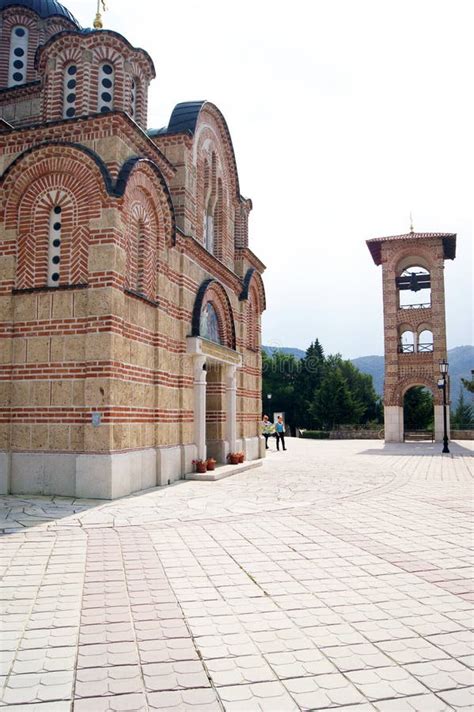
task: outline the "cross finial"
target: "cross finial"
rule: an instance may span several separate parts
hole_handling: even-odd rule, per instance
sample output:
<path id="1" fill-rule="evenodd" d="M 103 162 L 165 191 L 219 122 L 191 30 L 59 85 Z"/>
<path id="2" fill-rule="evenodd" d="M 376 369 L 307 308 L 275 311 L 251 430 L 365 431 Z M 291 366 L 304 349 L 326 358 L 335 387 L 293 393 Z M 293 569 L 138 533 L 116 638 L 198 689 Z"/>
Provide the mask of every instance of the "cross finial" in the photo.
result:
<path id="1" fill-rule="evenodd" d="M 413 219 L 412 212 L 410 212 L 410 233 L 413 234 L 414 232 Z"/>
<path id="2" fill-rule="evenodd" d="M 97 10 L 93 25 L 95 29 L 103 29 L 103 25 L 101 11 L 106 11 L 107 9 L 105 2 L 105 0 L 97 0 Z"/>

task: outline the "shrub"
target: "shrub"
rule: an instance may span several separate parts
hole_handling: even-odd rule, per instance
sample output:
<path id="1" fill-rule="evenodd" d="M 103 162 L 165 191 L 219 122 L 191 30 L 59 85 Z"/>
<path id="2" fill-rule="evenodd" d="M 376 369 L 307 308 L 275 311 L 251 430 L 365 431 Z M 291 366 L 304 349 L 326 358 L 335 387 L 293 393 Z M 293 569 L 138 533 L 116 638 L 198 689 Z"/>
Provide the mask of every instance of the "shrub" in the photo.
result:
<path id="1" fill-rule="evenodd" d="M 301 437 L 302 437 L 306 439 L 329 439 L 330 435 L 331 434 L 327 431 L 310 430 L 306 430 L 301 432 Z"/>

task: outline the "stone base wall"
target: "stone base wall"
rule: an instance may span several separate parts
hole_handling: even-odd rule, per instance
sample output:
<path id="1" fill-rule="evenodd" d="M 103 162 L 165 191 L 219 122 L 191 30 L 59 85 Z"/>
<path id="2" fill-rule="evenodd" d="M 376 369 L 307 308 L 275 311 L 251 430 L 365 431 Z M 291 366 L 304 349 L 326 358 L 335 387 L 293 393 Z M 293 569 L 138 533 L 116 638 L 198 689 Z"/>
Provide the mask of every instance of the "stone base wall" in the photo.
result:
<path id="1" fill-rule="evenodd" d="M 193 444 L 166 447 L 150 448 L 125 453 L 97 454 L 44 453 L 16 453 L 0 452 L 0 494 L 59 496 L 111 500 L 126 496 L 145 489 L 172 484 L 194 470 L 193 461 L 197 456 L 197 447 Z M 254 460 L 265 456 L 262 450 L 263 438 L 255 437 L 238 441 L 238 446 L 244 451 L 246 460 Z"/>
<path id="2" fill-rule="evenodd" d="M 452 430 L 450 434 L 450 440 L 474 440 L 474 430 Z"/>

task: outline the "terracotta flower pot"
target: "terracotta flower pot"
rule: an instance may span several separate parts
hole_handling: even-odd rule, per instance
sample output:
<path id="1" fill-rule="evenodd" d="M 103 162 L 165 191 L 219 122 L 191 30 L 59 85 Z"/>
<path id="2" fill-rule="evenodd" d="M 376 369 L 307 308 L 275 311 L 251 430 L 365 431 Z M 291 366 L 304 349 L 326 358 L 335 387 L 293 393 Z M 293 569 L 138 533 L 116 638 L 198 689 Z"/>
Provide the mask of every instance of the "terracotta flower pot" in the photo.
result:
<path id="1" fill-rule="evenodd" d="M 198 462 L 200 463 L 196 463 L 196 472 L 199 473 L 206 473 L 207 471 L 207 463 L 205 462 Z"/>
<path id="2" fill-rule="evenodd" d="M 243 463 L 244 461 L 244 455 L 242 452 L 240 455 L 239 453 L 239 457 L 238 461 L 239 463 Z"/>
<path id="3" fill-rule="evenodd" d="M 229 457 L 229 463 L 233 465 L 239 464 L 240 460 L 240 456 L 236 454 L 231 454 Z"/>
<path id="4" fill-rule="evenodd" d="M 215 470 L 216 462 L 216 460 L 212 459 L 208 459 L 207 462 L 207 470 Z"/>

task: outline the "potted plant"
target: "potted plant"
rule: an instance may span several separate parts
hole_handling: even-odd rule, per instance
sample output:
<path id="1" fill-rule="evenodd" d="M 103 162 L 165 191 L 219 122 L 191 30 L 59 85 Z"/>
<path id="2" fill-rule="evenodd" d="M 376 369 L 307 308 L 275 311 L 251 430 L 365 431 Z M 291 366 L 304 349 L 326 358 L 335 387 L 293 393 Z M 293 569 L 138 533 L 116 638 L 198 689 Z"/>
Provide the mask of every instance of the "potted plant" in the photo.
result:
<path id="1" fill-rule="evenodd" d="M 216 462 L 216 461 L 213 457 L 207 459 L 207 470 L 215 470 Z"/>
<path id="2" fill-rule="evenodd" d="M 197 459 L 193 461 L 194 466 L 195 464 L 197 474 L 198 473 L 206 473 L 207 469 L 207 460 Z"/>
<path id="3" fill-rule="evenodd" d="M 239 459 L 239 463 L 243 463 L 245 458 L 245 456 L 244 452 L 238 452 Z"/>
<path id="4" fill-rule="evenodd" d="M 227 456 L 228 463 L 234 465 L 239 464 L 240 460 L 240 454 L 236 452 L 230 452 Z"/>

